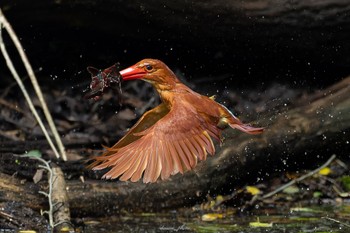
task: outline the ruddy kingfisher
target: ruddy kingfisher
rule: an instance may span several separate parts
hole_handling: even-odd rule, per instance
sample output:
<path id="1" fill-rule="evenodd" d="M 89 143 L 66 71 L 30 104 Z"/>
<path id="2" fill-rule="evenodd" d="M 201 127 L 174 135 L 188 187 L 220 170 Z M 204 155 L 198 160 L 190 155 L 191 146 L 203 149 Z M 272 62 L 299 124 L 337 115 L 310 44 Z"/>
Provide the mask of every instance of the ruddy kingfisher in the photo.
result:
<path id="1" fill-rule="evenodd" d="M 94 157 L 94 161 L 90 166 L 93 170 L 110 169 L 102 178 L 114 179 L 119 177 L 119 180 L 136 182 L 142 178 L 144 183 L 155 182 L 160 176 L 163 181 L 173 175 L 191 170 L 197 165 L 198 160 L 206 160 L 207 154 L 214 155 L 215 149 L 212 138 L 221 142 L 221 132 L 228 126 L 250 134 L 259 134 L 263 132 L 264 128 L 250 126 L 243 123 L 224 106 L 216 102 L 213 97 L 204 96 L 192 90 L 181 82 L 171 70 L 162 61 L 154 59 L 145 59 L 119 72 L 123 81 L 140 79 L 152 84 L 160 96 L 161 104 L 145 113 L 138 121 L 116 144 L 109 148 L 100 156 Z"/>

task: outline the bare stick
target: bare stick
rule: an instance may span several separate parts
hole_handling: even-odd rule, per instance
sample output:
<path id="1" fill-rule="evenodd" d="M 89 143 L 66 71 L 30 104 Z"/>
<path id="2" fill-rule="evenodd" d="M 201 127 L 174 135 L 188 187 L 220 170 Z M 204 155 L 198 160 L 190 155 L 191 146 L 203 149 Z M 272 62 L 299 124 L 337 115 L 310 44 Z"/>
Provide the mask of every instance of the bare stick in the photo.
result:
<path id="1" fill-rule="evenodd" d="M 67 159 L 64 146 L 59 135 L 56 127 L 54 123 L 51 115 L 49 111 L 46 103 L 43 97 L 43 95 L 39 86 L 33 70 L 19 40 L 11 26 L 0 9 L 0 24 L 6 29 L 10 36 L 17 49 L 26 69 L 35 90 L 39 100 L 42 106 L 44 114 L 47 120 L 53 134 L 62 156 L 62 159 L 66 161 Z M 10 59 L 6 51 L 5 46 L 2 41 L 2 35 L 1 38 L 1 42 L 2 46 L 1 50 L 6 52 L 7 56 L 6 57 L 7 65 L 9 66 L 8 60 Z M 20 80 L 18 75 L 13 66 L 11 61 L 12 70 L 11 68 L 12 75 L 15 72 L 19 80 Z M 56 150 L 55 154 L 59 159 L 59 155 Z M 15 78 L 17 82 L 19 81 Z"/>
<path id="2" fill-rule="evenodd" d="M 3 42 L 2 33 L 2 26 L 4 22 L 4 17 L 0 8 L 0 48 L 3 55 L 6 61 L 6 63 L 14 78 L 17 82 L 29 106 L 29 107 L 37 121 L 43 132 L 49 144 L 58 159 L 60 157 L 58 152 L 49 135 L 42 121 L 39 116 L 29 95 L 25 88 L 25 87 L 16 70 L 14 67 L 12 62 L 8 54 L 5 46 Z"/>
<path id="3" fill-rule="evenodd" d="M 60 167 L 53 165 L 52 166 L 53 180 L 54 182 L 52 188 L 52 195 L 54 222 L 55 222 L 54 227 L 59 230 L 63 228 L 73 230 L 71 222 L 70 223 L 71 217 L 70 218 L 69 200 L 67 194 L 67 188 L 65 180 L 64 175 Z"/>
<path id="4" fill-rule="evenodd" d="M 328 217 L 321 217 L 323 218 L 337 223 L 341 225 L 343 225 L 349 228 L 350 228 L 350 225 L 340 221 L 339 220 Z"/>
<path id="5" fill-rule="evenodd" d="M 267 194 L 262 197 L 264 199 L 270 197 L 279 192 L 290 186 L 307 178 L 315 174 L 325 167 L 329 165 L 336 157 L 337 156 L 333 154 L 327 161 L 327 162 L 323 164 L 323 165 L 312 171 L 298 178 L 293 180 L 286 184 L 281 186 L 275 190 Z"/>

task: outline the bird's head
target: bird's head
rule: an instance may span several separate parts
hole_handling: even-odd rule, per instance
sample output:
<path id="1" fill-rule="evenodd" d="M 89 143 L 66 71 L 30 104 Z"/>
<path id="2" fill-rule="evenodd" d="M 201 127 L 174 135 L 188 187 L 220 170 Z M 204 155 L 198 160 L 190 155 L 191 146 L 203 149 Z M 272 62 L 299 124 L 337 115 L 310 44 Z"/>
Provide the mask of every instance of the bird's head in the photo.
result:
<path id="1" fill-rule="evenodd" d="M 132 66 L 121 71 L 120 72 L 123 80 L 129 80 L 140 79 L 149 82 L 155 86 L 156 88 L 160 87 L 161 88 L 173 87 L 179 81 L 175 75 L 162 61 L 155 59 L 144 59 Z"/>

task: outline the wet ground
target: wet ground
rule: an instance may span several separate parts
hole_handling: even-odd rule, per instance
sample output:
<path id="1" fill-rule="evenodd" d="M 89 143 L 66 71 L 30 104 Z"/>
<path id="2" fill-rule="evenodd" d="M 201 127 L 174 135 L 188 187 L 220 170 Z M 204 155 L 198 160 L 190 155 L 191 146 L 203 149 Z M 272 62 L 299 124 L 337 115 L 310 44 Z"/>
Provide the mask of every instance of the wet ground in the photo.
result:
<path id="1" fill-rule="evenodd" d="M 275 209 L 256 210 L 250 215 L 244 214 L 240 215 L 229 209 L 221 214 L 212 215 L 213 218 L 203 219 L 203 215 L 198 214 L 185 217 L 175 213 L 161 214 L 149 213 L 145 213 L 135 216 L 126 213 L 118 217 L 114 217 L 90 221 L 86 219 L 85 223 L 84 232 L 185 232 L 232 232 L 247 233 L 274 232 L 279 233 L 283 232 L 294 233 L 303 233 L 316 232 L 320 233 L 337 232 L 350 232 L 350 203 L 344 205 L 334 206 L 321 206 L 297 207 L 281 212 Z"/>

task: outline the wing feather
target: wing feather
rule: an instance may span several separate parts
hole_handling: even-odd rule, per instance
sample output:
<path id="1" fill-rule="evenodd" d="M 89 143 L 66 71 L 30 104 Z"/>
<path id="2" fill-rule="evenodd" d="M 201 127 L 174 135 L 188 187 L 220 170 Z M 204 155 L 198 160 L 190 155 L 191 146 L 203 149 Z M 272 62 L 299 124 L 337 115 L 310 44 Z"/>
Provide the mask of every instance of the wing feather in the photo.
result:
<path id="1" fill-rule="evenodd" d="M 130 162 L 131 164 L 130 168 L 120 177 L 120 180 L 125 181 L 131 178 L 134 174 L 144 159 L 142 155 L 142 151 L 139 149 L 137 149 L 133 155 L 134 159 Z M 139 148 L 144 148 L 140 146 Z M 145 144 L 144 142 L 143 144 Z"/>
<path id="2" fill-rule="evenodd" d="M 94 167 L 93 166 L 93 170 L 99 170 L 104 169 L 108 167 L 113 166 L 118 162 L 118 160 L 124 157 L 126 153 L 130 153 L 126 151 L 122 152 L 113 154 L 106 156 L 104 156 L 96 157 L 100 159 L 95 162 L 102 162 L 102 163 Z"/>
<path id="3" fill-rule="evenodd" d="M 143 177 L 143 183 L 154 182 L 160 177 L 165 180 L 171 175 L 184 172 L 193 169 L 197 164 L 198 160 L 205 160 L 208 153 L 212 155 L 216 152 L 211 137 L 216 138 L 220 137 L 220 130 L 213 125 L 209 125 L 195 111 L 191 106 L 187 105 L 174 104 L 170 112 L 163 103 L 156 108 L 145 113 L 137 123 L 129 131 L 124 137 L 111 148 L 106 148 L 105 153 L 101 156 L 96 158 L 94 164 L 94 170 L 98 170 L 110 167 L 112 168 L 104 176 L 104 178 L 113 179 L 118 177 L 124 181 L 130 179 L 133 183 L 139 180 Z"/>
<path id="4" fill-rule="evenodd" d="M 158 178 L 160 175 L 162 168 L 161 157 L 159 155 L 159 145 L 158 141 L 153 142 L 155 143 L 154 148 L 155 148 L 154 153 L 154 158 L 155 162 L 154 163 L 154 167 L 151 178 L 151 182 L 155 182 Z"/>
<path id="5" fill-rule="evenodd" d="M 122 148 L 136 141 L 141 138 L 141 136 L 137 134 L 150 128 L 154 125 L 167 114 L 168 114 L 169 110 L 166 106 L 165 104 L 160 104 L 160 105 L 151 110 L 147 111 L 127 133 L 114 145 L 110 148 L 108 148 L 109 154 L 108 152 L 103 155 L 103 156 L 107 156 L 114 153 L 120 149 L 118 148 Z"/>
<path id="6" fill-rule="evenodd" d="M 139 159 L 141 160 L 140 163 L 135 172 L 131 178 L 131 181 L 134 182 L 135 182 L 141 179 L 143 173 L 146 168 L 148 162 L 149 156 L 150 148 L 147 148 L 147 149 L 138 155 L 142 158 Z"/>
<path id="7" fill-rule="evenodd" d="M 216 128 L 218 127 L 213 125 L 207 124 L 207 129 L 210 136 L 214 138 L 218 141 L 221 142 L 221 134 L 220 129 Z"/>
<path id="8" fill-rule="evenodd" d="M 165 144 L 163 140 L 160 140 L 159 153 L 160 158 L 161 156 L 161 160 L 163 168 L 162 167 L 161 176 L 162 180 L 164 180 L 168 178 L 173 170 L 173 163 L 172 159 L 169 154 Z"/>
<path id="9" fill-rule="evenodd" d="M 154 154 L 156 147 L 155 149 L 151 143 L 150 148 L 149 159 L 144 173 L 143 182 L 146 183 L 150 182 L 151 180 L 152 173 L 154 169 L 155 161 Z"/>
<path id="10" fill-rule="evenodd" d="M 214 155 L 215 153 L 215 147 L 212 140 L 209 135 L 207 131 L 204 131 L 202 135 L 203 137 L 206 141 L 206 145 L 207 145 L 206 149 L 210 155 Z"/>
<path id="11" fill-rule="evenodd" d="M 182 150 L 187 158 L 190 166 L 189 170 L 193 168 L 196 164 L 195 158 L 194 157 L 191 151 L 191 149 L 190 151 L 185 143 L 185 141 L 186 139 L 183 140 L 179 141 L 179 145 L 180 145 Z"/>
<path id="12" fill-rule="evenodd" d="M 206 160 L 207 157 L 207 153 L 205 145 L 206 145 L 206 142 L 204 141 L 203 140 L 200 136 L 201 135 L 196 135 L 194 138 L 199 145 L 201 150 L 202 150 L 202 160 Z"/>
<path id="13" fill-rule="evenodd" d="M 193 138 L 188 141 L 194 146 L 194 147 L 197 153 L 197 157 L 201 160 L 203 160 L 204 156 L 204 154 L 203 150 L 201 146 L 196 140 L 197 139 Z"/>
<path id="14" fill-rule="evenodd" d="M 132 163 L 130 167 L 120 178 L 120 180 L 125 181 L 130 179 L 135 172 L 139 165 L 141 161 L 141 157 L 140 155 L 138 156 L 135 155 L 133 161 L 129 162 Z"/>
<path id="15" fill-rule="evenodd" d="M 171 174 L 173 175 L 178 173 L 179 171 L 182 175 L 184 172 L 184 170 L 178 154 L 175 148 L 174 149 L 174 144 L 167 142 L 167 146 L 169 153 L 169 155 L 173 161 L 174 168 Z"/>
<path id="16" fill-rule="evenodd" d="M 190 164 L 187 157 L 181 147 L 179 143 L 179 141 L 174 141 L 171 143 L 173 143 L 179 157 L 183 166 L 184 167 L 188 170 L 192 169 L 191 168 Z"/>
<path id="17" fill-rule="evenodd" d="M 120 162 L 120 166 L 113 166 L 112 169 L 107 172 L 103 177 L 104 178 L 109 179 L 113 179 L 119 176 L 127 170 L 131 165 L 130 161 L 132 160 L 133 156 L 131 156 L 131 153 L 133 152 L 129 152 L 122 157 L 122 161 Z"/>
<path id="18" fill-rule="evenodd" d="M 184 142 L 191 154 L 193 159 L 193 163 L 192 161 L 191 165 L 193 169 L 197 164 L 198 153 L 194 146 L 191 143 L 189 139 L 184 139 Z"/>
<path id="19" fill-rule="evenodd" d="M 202 142 L 205 149 L 208 153 L 212 155 L 213 153 L 214 148 L 212 147 L 212 143 L 211 139 L 210 142 L 207 137 L 206 138 L 204 131 L 203 134 L 200 134 L 199 137 Z"/>

